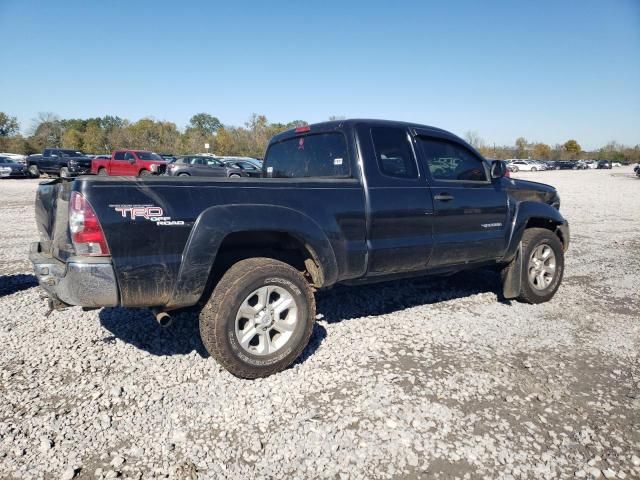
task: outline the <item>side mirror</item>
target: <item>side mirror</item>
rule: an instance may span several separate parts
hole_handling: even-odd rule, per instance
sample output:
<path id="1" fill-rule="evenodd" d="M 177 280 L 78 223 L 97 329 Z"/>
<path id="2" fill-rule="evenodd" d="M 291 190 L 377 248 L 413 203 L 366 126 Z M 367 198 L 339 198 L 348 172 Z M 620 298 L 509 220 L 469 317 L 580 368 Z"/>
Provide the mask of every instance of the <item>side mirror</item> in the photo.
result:
<path id="1" fill-rule="evenodd" d="M 492 180 L 493 179 L 498 179 L 503 177 L 506 175 L 507 169 L 505 162 L 500 160 L 496 160 L 492 162 L 490 170 Z"/>

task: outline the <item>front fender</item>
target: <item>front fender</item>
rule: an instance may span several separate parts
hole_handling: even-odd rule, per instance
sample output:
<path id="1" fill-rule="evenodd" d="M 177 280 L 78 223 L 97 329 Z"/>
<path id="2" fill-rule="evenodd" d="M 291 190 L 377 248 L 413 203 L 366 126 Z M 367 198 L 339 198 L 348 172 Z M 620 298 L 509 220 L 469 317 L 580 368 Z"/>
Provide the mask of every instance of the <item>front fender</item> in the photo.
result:
<path id="1" fill-rule="evenodd" d="M 515 210 L 509 239 L 507 243 L 507 248 L 503 260 L 508 262 L 514 259 L 518 250 L 521 239 L 530 220 L 543 221 L 547 221 L 551 223 L 555 229 L 559 229 L 561 235 L 565 251 L 568 247 L 569 239 L 569 227 L 568 222 L 557 209 L 545 203 L 533 201 L 524 201 L 518 203 Z"/>
<path id="2" fill-rule="evenodd" d="M 221 243 L 228 234 L 246 231 L 276 231 L 290 234 L 301 240 L 312 252 L 322 271 L 325 286 L 336 282 L 338 270 L 335 254 L 327 236 L 321 227 L 305 214 L 287 207 L 268 205 L 240 204 L 216 206 L 210 207 L 201 213 L 195 223 L 183 252 L 181 265 L 173 292 L 167 308 L 178 308 L 196 304 L 202 295 L 208 280 Z"/>

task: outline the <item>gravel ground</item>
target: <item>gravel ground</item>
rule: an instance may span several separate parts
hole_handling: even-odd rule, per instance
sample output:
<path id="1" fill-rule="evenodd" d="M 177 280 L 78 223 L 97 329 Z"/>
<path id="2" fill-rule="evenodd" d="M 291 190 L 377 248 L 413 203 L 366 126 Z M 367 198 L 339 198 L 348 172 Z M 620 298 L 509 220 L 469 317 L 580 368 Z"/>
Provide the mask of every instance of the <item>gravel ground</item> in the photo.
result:
<path id="1" fill-rule="evenodd" d="M 118 309 L 84 312 L 75 308 L 46 317 L 26 256 L 28 242 L 37 240 L 32 205 L 37 181 L 0 180 L 0 453 L 1 478 L 428 478 L 640 478 L 640 219 L 640 183 L 625 166 L 611 171 L 567 171 L 520 173 L 515 176 L 557 185 L 573 232 L 563 284 L 553 301 L 539 306 L 499 301 L 497 275 L 479 270 L 444 279 L 417 279 L 374 286 L 332 290 L 318 295 L 319 321 L 303 358 L 287 371 L 263 380 L 245 381 L 232 377 L 205 354 L 193 316 L 181 315 L 170 329 L 161 330 L 147 311 Z"/>

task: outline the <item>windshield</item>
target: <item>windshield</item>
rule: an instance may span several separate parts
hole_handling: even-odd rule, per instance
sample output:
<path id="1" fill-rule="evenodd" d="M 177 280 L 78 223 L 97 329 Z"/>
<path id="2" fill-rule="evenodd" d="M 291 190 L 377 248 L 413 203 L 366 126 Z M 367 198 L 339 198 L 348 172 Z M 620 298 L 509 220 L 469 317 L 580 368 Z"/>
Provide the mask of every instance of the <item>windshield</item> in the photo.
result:
<path id="1" fill-rule="evenodd" d="M 64 157 L 73 157 L 84 156 L 84 153 L 80 151 L 68 150 L 59 150 L 61 156 Z"/>
<path id="2" fill-rule="evenodd" d="M 162 157 L 155 153 L 151 152 L 143 151 L 139 151 L 141 152 L 136 152 L 137 155 L 140 160 L 148 160 L 163 161 Z"/>

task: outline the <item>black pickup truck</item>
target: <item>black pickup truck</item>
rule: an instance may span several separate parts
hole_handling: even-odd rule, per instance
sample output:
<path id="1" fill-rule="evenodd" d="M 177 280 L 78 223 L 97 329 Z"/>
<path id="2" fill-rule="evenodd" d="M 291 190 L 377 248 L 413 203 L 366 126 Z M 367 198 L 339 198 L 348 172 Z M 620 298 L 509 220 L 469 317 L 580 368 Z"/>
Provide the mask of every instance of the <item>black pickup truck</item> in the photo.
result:
<path id="1" fill-rule="evenodd" d="M 92 160 L 82 152 L 71 149 L 47 148 L 41 156 L 30 156 L 27 160 L 27 170 L 32 177 L 40 177 L 41 173 L 45 173 L 51 175 L 56 175 L 64 178 L 87 174 L 91 174 L 91 164 Z"/>
<path id="2" fill-rule="evenodd" d="M 568 224 L 559 211 L 560 200 L 555 188 L 543 184 L 507 178 L 503 161 L 489 162 L 463 140 L 443 130 L 422 125 L 378 120 L 344 120 L 297 128 L 273 137 L 266 150 L 262 178 L 219 179 L 186 177 L 80 177 L 73 181 L 58 179 L 41 183 L 36 197 L 36 217 L 41 241 L 31 245 L 30 257 L 40 284 L 48 294 L 51 307 L 151 307 L 160 324 L 167 323 L 171 311 L 196 306 L 200 313 L 200 331 L 206 349 L 230 372 L 245 379 L 265 376 L 286 368 L 298 357 L 310 338 L 315 316 L 314 291 L 338 284 L 354 284 L 429 274 L 444 274 L 477 267 L 493 267 L 501 272 L 504 296 L 535 304 L 551 299 L 561 282 L 569 236 Z"/>

